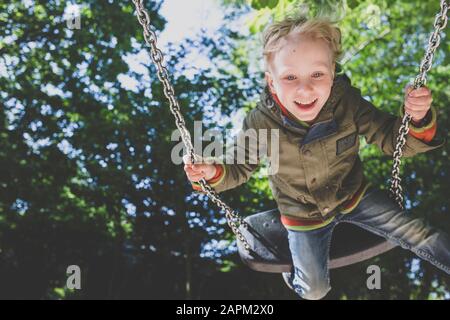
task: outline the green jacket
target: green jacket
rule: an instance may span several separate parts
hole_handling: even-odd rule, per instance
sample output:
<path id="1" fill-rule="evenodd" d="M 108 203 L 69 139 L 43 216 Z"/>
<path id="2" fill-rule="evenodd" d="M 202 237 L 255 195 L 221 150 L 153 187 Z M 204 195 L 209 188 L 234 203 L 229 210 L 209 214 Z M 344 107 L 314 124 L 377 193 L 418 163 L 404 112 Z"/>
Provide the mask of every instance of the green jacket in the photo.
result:
<path id="1" fill-rule="evenodd" d="M 281 113 L 279 107 L 275 104 L 266 91 L 261 95 L 261 99 L 256 108 L 249 112 L 244 120 L 242 129 L 235 140 L 242 139 L 246 129 L 279 129 L 279 163 L 277 173 L 268 176 L 271 189 L 281 214 L 304 220 L 328 220 L 337 213 L 334 209 L 352 197 L 362 184 L 364 180 L 362 163 L 358 154 L 359 148 L 359 136 L 364 136 L 368 144 L 376 144 L 386 155 L 392 155 L 398 130 L 401 123 L 401 118 L 379 110 L 362 97 L 359 90 L 351 86 L 350 80 L 343 74 L 335 78 L 330 96 L 313 124 L 308 127 L 292 121 Z M 217 192 L 233 188 L 247 181 L 255 170 L 261 160 L 251 148 L 234 143 L 233 148 L 226 151 L 228 155 L 243 151 L 249 160 L 253 154 L 253 164 L 247 163 L 243 164 L 229 163 L 222 157 L 223 176 L 212 184 Z M 418 153 L 429 151 L 441 146 L 446 142 L 433 140 L 428 144 L 408 134 L 403 153 L 403 157 L 410 157 Z M 268 153 L 277 152 L 268 137 Z M 436 110 L 432 107 L 433 122 L 436 118 Z M 409 126 L 412 130 L 423 130 Z M 262 139 L 259 133 L 257 139 Z"/>

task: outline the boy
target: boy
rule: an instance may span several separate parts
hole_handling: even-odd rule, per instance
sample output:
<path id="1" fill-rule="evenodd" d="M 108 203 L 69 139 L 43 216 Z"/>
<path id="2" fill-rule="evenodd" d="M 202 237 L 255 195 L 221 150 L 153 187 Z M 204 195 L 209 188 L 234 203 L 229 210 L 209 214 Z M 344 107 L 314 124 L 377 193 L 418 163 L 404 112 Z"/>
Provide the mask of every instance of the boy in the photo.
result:
<path id="1" fill-rule="evenodd" d="M 268 85 L 259 105 L 245 117 L 242 133 L 249 129 L 279 129 L 279 168 L 276 174 L 269 176 L 269 183 L 281 215 L 281 221 L 288 231 L 289 245 L 293 262 L 293 272 L 284 275 L 297 294 L 306 299 L 321 299 L 330 290 L 328 264 L 329 247 L 333 228 L 340 222 L 350 222 L 379 235 L 412 252 L 450 274 L 450 241 L 447 234 L 429 227 L 421 220 L 412 218 L 399 208 L 386 192 L 372 188 L 364 178 L 362 164 L 358 156 L 359 144 L 359 135 L 363 135 L 368 143 L 375 143 L 385 154 L 392 155 L 401 118 L 380 111 L 362 97 L 360 91 L 351 86 L 349 79 L 344 75 L 335 75 L 336 62 L 341 52 L 339 29 L 325 19 L 309 19 L 301 18 L 287 18 L 270 26 L 264 33 L 264 58 L 266 65 L 265 79 Z M 405 93 L 404 109 L 413 117 L 403 154 L 406 158 L 444 145 L 434 139 L 436 131 L 436 111 L 431 105 L 432 99 L 430 90 L 425 87 L 414 90 L 409 86 Z M 185 172 L 197 191 L 196 183 L 203 177 L 219 192 L 235 187 L 247 181 L 258 165 L 242 164 L 191 164 L 185 156 Z"/>

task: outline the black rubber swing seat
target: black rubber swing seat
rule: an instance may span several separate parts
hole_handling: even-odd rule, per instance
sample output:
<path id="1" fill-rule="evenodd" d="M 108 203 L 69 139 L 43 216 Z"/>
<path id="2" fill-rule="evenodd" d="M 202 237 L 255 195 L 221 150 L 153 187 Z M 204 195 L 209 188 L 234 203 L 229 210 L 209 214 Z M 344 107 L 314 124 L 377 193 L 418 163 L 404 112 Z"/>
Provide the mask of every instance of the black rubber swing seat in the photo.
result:
<path id="1" fill-rule="evenodd" d="M 291 272 L 292 262 L 288 244 L 287 231 L 281 223 L 278 209 L 274 209 L 246 217 L 245 220 L 249 226 L 248 229 L 240 227 L 240 230 L 251 247 L 251 253 L 246 251 L 241 241 L 237 240 L 237 245 L 239 254 L 243 262 L 255 271 L 275 273 Z M 354 264 L 374 257 L 390 250 L 396 246 L 381 237 L 350 223 L 339 223 L 333 231 L 330 253 L 329 269 L 338 268 Z"/>

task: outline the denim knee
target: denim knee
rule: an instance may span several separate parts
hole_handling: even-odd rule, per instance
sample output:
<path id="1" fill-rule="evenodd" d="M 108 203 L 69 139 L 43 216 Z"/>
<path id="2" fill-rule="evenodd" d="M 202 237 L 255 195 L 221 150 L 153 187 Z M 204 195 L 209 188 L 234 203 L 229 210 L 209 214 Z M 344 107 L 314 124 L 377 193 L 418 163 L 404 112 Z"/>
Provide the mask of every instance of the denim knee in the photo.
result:
<path id="1" fill-rule="evenodd" d="M 318 300 L 324 298 L 331 289 L 328 282 L 325 278 L 324 280 L 319 282 L 317 278 L 316 281 L 311 281 L 305 282 L 299 276 L 294 276 L 292 282 L 292 286 L 294 290 L 301 298 L 309 300 Z"/>
<path id="2" fill-rule="evenodd" d="M 300 293 L 296 289 L 296 291 L 303 299 L 310 300 L 319 300 L 325 297 L 327 294 L 331 289 L 331 287 L 327 286 L 319 286 L 317 287 L 311 287 L 310 289 L 306 289 L 302 288 Z"/>

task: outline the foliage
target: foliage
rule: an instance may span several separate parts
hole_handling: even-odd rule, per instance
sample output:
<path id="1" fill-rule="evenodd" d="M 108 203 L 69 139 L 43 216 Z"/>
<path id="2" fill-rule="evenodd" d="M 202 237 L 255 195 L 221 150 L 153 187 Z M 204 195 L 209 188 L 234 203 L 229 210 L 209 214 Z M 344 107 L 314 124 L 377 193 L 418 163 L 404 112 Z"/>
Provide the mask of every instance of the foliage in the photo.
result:
<path id="1" fill-rule="evenodd" d="M 176 143 L 170 139 L 175 126 L 154 67 L 145 52 L 142 33 L 130 1 L 84 1 L 81 7 L 81 29 L 70 30 L 63 18 L 69 1 L 15 1 L 0 3 L 0 297 L 45 299 L 136 298 L 170 299 L 183 298 L 233 299 L 296 298 L 285 286 L 279 275 L 256 273 L 243 266 L 236 254 L 233 239 L 222 214 L 204 196 L 192 192 L 181 166 L 170 161 L 171 150 Z M 204 34 L 186 40 L 180 47 L 168 46 L 166 62 L 191 133 L 194 120 L 203 120 L 205 128 L 212 128 L 217 117 L 223 120 L 222 129 L 231 127 L 230 117 L 241 108 L 248 110 L 255 106 L 261 87 L 262 71 L 253 69 L 260 56 L 248 48 L 258 47 L 258 33 L 274 15 L 281 16 L 299 4 L 290 0 L 248 2 L 223 0 L 225 23 L 213 38 Z M 355 49 L 343 66 L 354 83 L 383 110 L 395 113 L 401 103 L 403 86 L 415 73 L 437 7 L 417 1 L 400 1 L 389 7 L 387 1 L 372 1 L 380 10 L 372 15 L 368 2 L 348 1 L 338 4 L 345 14 L 340 21 L 347 53 Z M 373 261 L 332 272 L 333 289 L 329 298 L 443 298 L 448 280 L 441 272 L 423 262 L 410 278 L 412 254 L 398 249 Z M 448 171 L 448 148 L 407 159 L 404 173 L 406 190 L 413 211 L 449 231 L 448 200 L 445 190 Z M 275 207 L 267 183 L 257 173 L 248 184 L 222 194 L 225 200 L 244 215 Z M 448 118 L 444 108 L 448 105 L 449 43 L 444 38 L 428 81 L 439 113 L 440 135 L 448 136 Z M 369 180 L 384 188 L 391 163 L 374 148 L 367 146 L 361 150 Z M 372 262 L 383 266 L 383 288 L 379 293 L 365 290 L 365 267 Z M 82 290 L 66 290 L 66 266 L 78 264 L 82 271 Z M 196 49 L 215 64 L 200 71 L 183 60 Z M 161 1 L 144 1 L 158 33 L 166 26 L 159 12 Z M 256 14 L 249 24 L 250 34 L 232 29 L 233 23 L 249 13 Z M 330 6 L 330 1 L 307 1 L 313 13 Z M 144 71 L 135 69 L 125 62 L 137 56 Z M 374 24 L 366 23 L 369 16 L 376 17 Z M 128 88 L 121 79 L 134 84 Z"/>

